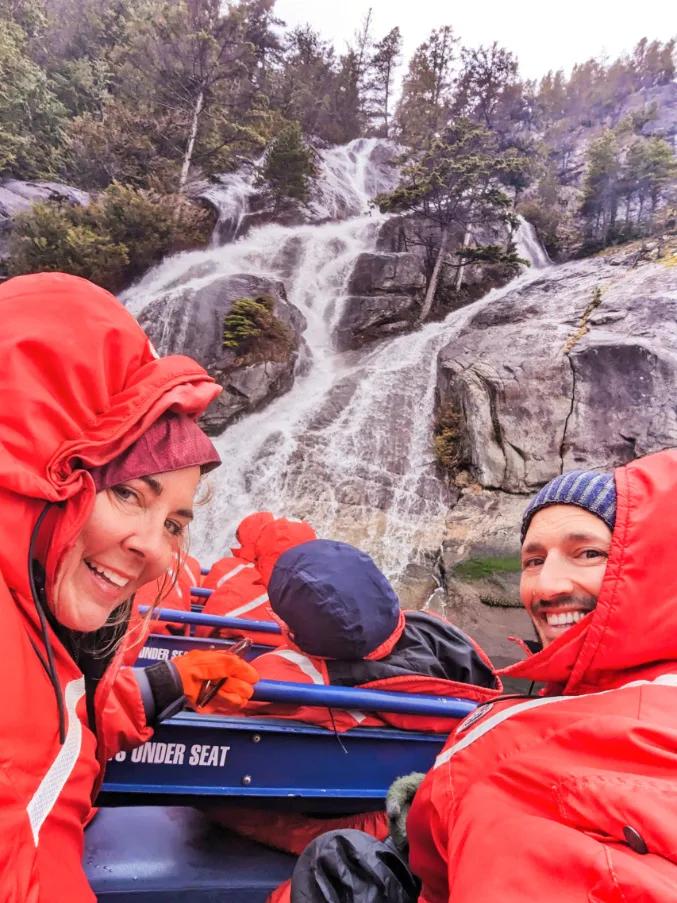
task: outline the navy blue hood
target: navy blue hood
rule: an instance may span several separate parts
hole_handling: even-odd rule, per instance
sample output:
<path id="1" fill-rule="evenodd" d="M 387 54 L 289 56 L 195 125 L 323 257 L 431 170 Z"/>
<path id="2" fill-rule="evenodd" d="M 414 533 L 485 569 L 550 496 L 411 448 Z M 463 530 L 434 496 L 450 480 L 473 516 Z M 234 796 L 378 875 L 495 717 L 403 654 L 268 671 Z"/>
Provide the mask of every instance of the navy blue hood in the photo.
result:
<path id="1" fill-rule="evenodd" d="M 268 587 L 268 595 L 272 609 L 289 627 L 296 645 L 306 654 L 342 660 L 357 660 L 365 658 L 389 638 L 398 626 L 400 618 L 399 601 L 391 585 L 369 556 L 349 544 L 329 540 L 317 539 L 302 544 L 286 551 L 276 562 Z"/>

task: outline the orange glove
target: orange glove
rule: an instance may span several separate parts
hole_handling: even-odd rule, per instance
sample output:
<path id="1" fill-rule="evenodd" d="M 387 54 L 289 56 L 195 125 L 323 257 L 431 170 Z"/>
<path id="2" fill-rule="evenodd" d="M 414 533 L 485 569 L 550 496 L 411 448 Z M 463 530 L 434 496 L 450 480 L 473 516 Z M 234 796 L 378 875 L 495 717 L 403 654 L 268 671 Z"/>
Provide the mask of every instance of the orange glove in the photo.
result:
<path id="1" fill-rule="evenodd" d="M 257 671 L 248 663 L 236 655 L 217 651 L 192 650 L 181 656 L 177 656 L 172 663 L 177 670 L 182 681 L 184 693 L 193 707 L 204 713 L 231 714 L 243 708 L 253 694 L 253 685 L 260 679 Z M 197 700 L 204 682 L 209 681 L 215 682 L 225 678 L 225 682 L 210 702 L 198 709 Z"/>

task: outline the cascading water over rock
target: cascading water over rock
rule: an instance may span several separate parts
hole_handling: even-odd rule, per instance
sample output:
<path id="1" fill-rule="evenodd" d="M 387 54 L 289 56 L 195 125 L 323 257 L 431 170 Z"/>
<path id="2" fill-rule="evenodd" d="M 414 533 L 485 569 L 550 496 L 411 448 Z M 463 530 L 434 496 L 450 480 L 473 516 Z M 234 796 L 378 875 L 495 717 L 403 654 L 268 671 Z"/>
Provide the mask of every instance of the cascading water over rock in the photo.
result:
<path id="1" fill-rule="evenodd" d="M 174 291 L 179 304 L 187 286 L 195 289 L 223 276 L 243 273 L 284 280 L 289 301 L 302 312 L 308 324 L 304 335 L 313 359 L 307 373 L 297 378 L 293 389 L 263 410 L 234 423 L 216 442 L 225 464 L 211 477 L 212 501 L 199 511 L 191 542 L 193 551 L 205 565 L 226 553 L 240 519 L 254 510 L 273 510 L 275 514 L 308 519 L 320 536 L 349 540 L 372 554 L 390 577 L 397 580 L 417 549 L 435 548 L 439 543 L 448 506 L 447 488 L 439 478 L 431 442 L 437 354 L 480 306 L 489 304 L 516 285 L 493 291 L 485 298 L 415 332 L 360 352 L 336 353 L 332 339 L 355 261 L 361 253 L 374 251 L 382 216 L 368 207 L 371 197 L 393 185 L 396 175 L 389 163 L 396 149 L 384 142 L 364 139 L 323 154 L 323 173 L 313 200 L 314 218 L 331 221 L 294 227 L 262 226 L 230 245 L 176 256 L 166 261 L 126 295 L 126 303 L 136 315 L 159 295 Z M 520 255 L 532 261 L 532 268 L 517 279 L 526 282 L 535 279 L 548 261 L 528 224 L 522 224 L 517 238 Z"/>

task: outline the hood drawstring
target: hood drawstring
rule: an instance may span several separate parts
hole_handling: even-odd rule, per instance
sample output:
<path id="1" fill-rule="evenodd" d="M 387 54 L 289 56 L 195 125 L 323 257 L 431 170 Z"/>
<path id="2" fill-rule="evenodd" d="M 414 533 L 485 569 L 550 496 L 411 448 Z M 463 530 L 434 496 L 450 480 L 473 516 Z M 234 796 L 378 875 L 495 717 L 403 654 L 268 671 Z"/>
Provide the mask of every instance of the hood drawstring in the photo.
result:
<path id="1" fill-rule="evenodd" d="M 46 515 L 53 504 L 49 501 L 40 514 L 32 533 L 29 545 L 28 558 L 28 570 L 29 584 L 33 601 L 36 607 L 40 623 L 47 659 L 47 661 L 31 637 L 31 642 L 52 684 L 56 697 L 59 721 L 59 736 L 61 746 L 65 743 L 66 734 L 65 715 L 65 705 L 63 692 L 56 669 L 46 616 L 40 594 L 36 584 L 33 566 L 34 562 L 33 555 L 39 532 Z"/>

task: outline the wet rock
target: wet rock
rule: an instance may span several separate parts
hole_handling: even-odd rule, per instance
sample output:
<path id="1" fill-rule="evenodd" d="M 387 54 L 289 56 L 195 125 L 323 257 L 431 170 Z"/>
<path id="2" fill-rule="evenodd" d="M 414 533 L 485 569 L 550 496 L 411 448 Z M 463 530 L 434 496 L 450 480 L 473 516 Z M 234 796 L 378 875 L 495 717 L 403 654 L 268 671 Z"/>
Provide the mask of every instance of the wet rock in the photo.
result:
<path id="1" fill-rule="evenodd" d="M 54 182 L 8 180 L 0 184 L 0 232 L 10 230 L 12 221 L 16 215 L 29 209 L 34 203 L 43 202 L 58 202 L 84 206 L 90 202 L 90 195 L 86 192 L 65 184 Z"/>
<path id="2" fill-rule="evenodd" d="M 348 287 L 349 295 L 337 326 L 337 344 L 340 350 L 355 349 L 373 341 L 415 328 L 430 276 L 433 270 L 440 239 L 440 229 L 435 223 L 415 216 L 396 216 L 388 219 L 380 226 L 375 253 L 362 254 L 357 260 Z M 438 318 L 481 297 L 494 287 L 505 284 L 514 274 L 497 267 L 467 266 L 464 271 L 462 289 L 456 289 L 457 268 L 448 265 L 442 271 L 431 316 Z M 508 234 L 487 229 L 476 233 L 476 241 L 481 244 L 505 243 Z M 451 232 L 446 263 L 454 262 L 454 249 L 462 243 L 463 235 L 459 228 Z"/>
<path id="3" fill-rule="evenodd" d="M 0 272 L 3 268 L 3 261 L 7 261 L 9 254 L 9 241 L 15 217 L 19 214 L 29 210 L 32 205 L 38 202 L 57 202 L 85 206 L 90 202 L 90 195 L 86 192 L 65 184 L 54 182 L 7 180 L 0 184 Z"/>
<path id="4" fill-rule="evenodd" d="M 224 390 L 210 406 L 201 419 L 201 424 L 207 435 L 218 435 L 238 416 L 260 409 L 272 400 L 290 390 L 294 381 L 294 359 L 286 361 L 262 361 L 243 367 L 228 368 L 222 371 L 216 368 L 210 368 L 210 372 L 220 384 L 224 386 Z"/>
<path id="5" fill-rule="evenodd" d="M 509 636 L 531 639 L 534 635 L 530 620 L 519 599 L 520 557 L 519 531 L 522 515 L 530 497 L 483 490 L 478 485 L 470 485 L 463 493 L 459 501 L 449 513 L 445 540 L 442 545 L 440 565 L 445 596 L 437 595 L 435 609 L 474 638 L 488 654 L 497 667 L 503 667 L 524 657 L 520 647 L 509 640 Z"/>
<path id="6" fill-rule="evenodd" d="M 363 294 L 374 295 L 385 293 L 401 293 L 419 297 L 425 289 L 425 276 L 420 267 L 420 259 L 414 254 L 406 252 L 402 253 L 365 253 L 358 256 L 348 287 L 349 293 L 357 295 Z"/>
<path id="7" fill-rule="evenodd" d="M 674 392 L 677 370 L 674 348 L 677 341 L 677 271 L 651 262 L 621 272 L 600 258 L 566 264 L 543 274 L 535 281 L 478 310 L 438 357 L 438 398 L 456 404 L 463 414 L 462 442 L 476 480 L 484 487 L 517 492 L 533 491 L 565 468 L 611 468 L 640 455 L 677 445 L 677 403 Z M 595 288 L 602 289 L 601 304 L 594 306 Z"/>
<path id="8" fill-rule="evenodd" d="M 307 323 L 300 311 L 287 301 L 284 284 L 271 279 L 249 275 L 236 275 L 219 278 L 197 289 L 177 288 L 148 305 L 140 316 L 139 321 L 161 355 L 172 354 L 187 354 L 203 365 L 224 389 L 202 418 L 203 426 L 210 435 L 220 434 L 236 417 L 259 409 L 292 387 L 300 352 L 303 360 L 307 360 L 307 351 L 301 335 Z M 291 344 L 268 343 L 260 354 L 240 357 L 233 351 L 223 347 L 223 324 L 235 301 L 241 297 L 254 298 L 266 295 L 274 300 L 274 315 L 286 325 L 293 340 Z"/>
<path id="9" fill-rule="evenodd" d="M 336 342 L 338 350 L 342 351 L 353 348 L 358 348 L 365 344 L 380 338 L 409 330 L 415 321 L 421 304 L 409 295 L 387 294 L 374 297 L 366 296 L 351 296 L 346 299 L 336 333 Z"/>

